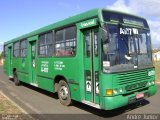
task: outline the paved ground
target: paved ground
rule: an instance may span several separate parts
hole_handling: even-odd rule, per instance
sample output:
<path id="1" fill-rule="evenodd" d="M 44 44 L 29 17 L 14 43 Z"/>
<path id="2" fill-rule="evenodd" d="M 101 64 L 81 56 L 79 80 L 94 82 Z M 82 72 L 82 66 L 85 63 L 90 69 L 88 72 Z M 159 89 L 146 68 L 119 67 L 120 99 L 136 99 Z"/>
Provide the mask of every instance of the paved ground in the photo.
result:
<path id="1" fill-rule="evenodd" d="M 158 93 L 154 96 L 145 100 L 141 101 L 141 103 L 139 103 L 123 107 L 119 109 L 111 111 L 105 111 L 96 109 L 88 106 L 81 103 L 75 102 L 74 106 L 67 107 L 60 104 L 56 94 L 50 93 L 40 89 L 24 84 L 20 86 L 16 87 L 13 82 L 13 81 L 9 80 L 7 76 L 4 75 L 2 67 L 0 67 L 0 91 L 1 91 L 12 100 L 25 110 L 27 113 L 32 114 L 32 116 L 36 118 L 47 119 L 67 119 L 67 118 L 72 120 L 92 120 L 119 119 L 126 119 L 126 114 L 136 114 L 134 113 L 141 114 L 149 114 L 159 113 L 160 115 L 160 84 L 158 87 Z"/>

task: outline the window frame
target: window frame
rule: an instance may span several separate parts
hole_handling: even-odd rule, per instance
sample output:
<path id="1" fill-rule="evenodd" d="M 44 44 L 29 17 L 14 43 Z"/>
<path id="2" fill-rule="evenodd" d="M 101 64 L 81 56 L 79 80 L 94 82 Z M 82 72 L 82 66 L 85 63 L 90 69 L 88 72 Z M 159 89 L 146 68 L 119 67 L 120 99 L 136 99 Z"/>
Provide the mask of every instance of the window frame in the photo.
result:
<path id="1" fill-rule="evenodd" d="M 54 48 L 53 48 L 52 52 L 52 56 L 51 54 L 50 56 L 46 54 L 46 49 L 44 49 L 45 54 L 40 54 L 40 47 L 44 46 L 48 46 L 48 45 L 53 47 L 54 46 L 54 36 L 53 29 L 52 31 L 48 31 L 40 34 L 38 36 L 38 57 L 41 58 L 49 58 L 53 57 L 54 52 Z M 52 43 L 50 44 L 46 44 L 46 35 L 48 34 L 51 33 L 52 35 L 52 41 L 51 39 Z M 41 35 L 45 35 L 45 40 L 44 38 L 45 42 L 44 40 L 45 43 L 42 45 L 40 45 L 40 36 L 43 36 Z M 48 49 L 47 48 L 47 50 L 48 50 Z"/>

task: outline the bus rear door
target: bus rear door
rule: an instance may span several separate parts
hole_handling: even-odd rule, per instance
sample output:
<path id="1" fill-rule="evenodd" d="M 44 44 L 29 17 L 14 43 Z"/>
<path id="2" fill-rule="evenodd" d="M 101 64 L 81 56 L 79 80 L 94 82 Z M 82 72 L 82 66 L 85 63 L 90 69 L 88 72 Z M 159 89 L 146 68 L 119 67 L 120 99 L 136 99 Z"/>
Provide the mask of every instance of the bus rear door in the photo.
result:
<path id="1" fill-rule="evenodd" d="M 29 42 L 30 46 L 30 51 L 29 49 L 30 53 L 29 55 L 31 55 L 29 57 L 30 61 L 29 59 L 30 63 L 30 67 L 31 65 L 29 72 L 30 70 L 30 79 L 31 85 L 37 86 L 38 85 L 37 80 L 37 79 L 36 75 L 37 77 L 36 72 L 36 40 L 32 41 Z"/>

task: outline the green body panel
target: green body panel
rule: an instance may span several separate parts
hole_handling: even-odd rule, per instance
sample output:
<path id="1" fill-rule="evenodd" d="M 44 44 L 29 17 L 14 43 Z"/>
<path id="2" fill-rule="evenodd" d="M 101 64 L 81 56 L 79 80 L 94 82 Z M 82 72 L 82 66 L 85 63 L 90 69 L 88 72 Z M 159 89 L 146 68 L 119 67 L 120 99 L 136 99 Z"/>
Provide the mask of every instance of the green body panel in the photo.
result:
<path id="1" fill-rule="evenodd" d="M 109 110 L 117 108 L 128 104 L 129 98 L 137 95 L 135 94 L 147 92 L 149 94 L 148 97 L 153 95 L 156 93 L 157 89 L 155 85 L 148 86 L 146 83 L 150 80 L 150 82 L 155 81 L 155 76 L 148 76 L 148 71 L 154 70 L 154 68 L 144 69 L 142 70 L 136 69 L 133 71 L 123 72 L 111 74 L 107 74 L 102 72 L 101 63 L 101 36 L 100 38 L 101 33 L 99 29 L 102 23 L 104 23 L 101 13 L 102 9 L 95 9 L 90 11 L 77 15 L 56 23 L 37 30 L 30 33 L 14 39 L 5 43 L 5 45 L 8 45 L 8 54 L 4 61 L 4 72 L 9 76 L 13 76 L 13 69 L 16 68 L 18 75 L 19 80 L 51 92 L 55 92 L 55 81 L 54 81 L 57 76 L 63 76 L 68 84 L 71 92 L 71 97 L 72 99 L 80 102 L 87 101 L 100 106 L 101 109 Z M 65 27 L 74 24 L 77 28 L 77 42 L 76 55 L 72 57 L 59 57 L 53 56 L 49 58 L 39 57 L 38 54 L 38 40 L 39 34 Z M 86 33 L 92 34 L 97 31 L 99 36 L 98 39 L 98 56 L 94 55 L 89 57 L 85 56 L 86 49 L 85 47 L 85 41 L 84 37 Z M 23 39 L 27 39 L 28 41 L 27 56 L 24 58 L 15 58 L 12 53 L 13 49 L 13 42 L 19 40 Z M 86 74 L 89 70 L 93 75 L 91 79 L 94 90 L 90 92 L 86 92 L 86 79 L 87 81 Z M 124 92 L 122 93 L 114 94 L 111 96 L 106 96 L 106 89 L 116 89 L 123 88 Z M 95 89 L 97 84 L 96 82 L 100 83 L 99 84 L 99 93 L 97 94 Z M 32 51 L 34 44 L 36 49 L 33 55 Z M 91 49 L 92 53 L 95 52 Z M 93 38 L 91 41 L 93 42 Z M 94 48 L 92 45 L 92 49 Z"/>
<path id="2" fill-rule="evenodd" d="M 128 104 L 129 98 L 135 98 L 135 97 L 137 93 L 136 91 L 135 93 L 125 96 L 120 95 L 112 97 L 103 97 L 102 100 L 102 106 L 101 104 L 102 108 L 102 109 L 109 110 L 115 109 L 129 104 L 129 102 Z M 152 86 L 148 88 L 150 89 L 141 91 L 144 93 L 149 93 L 149 96 L 146 97 L 149 97 L 155 95 L 157 90 L 157 86 L 155 85 Z M 133 101 L 133 103 L 135 102 L 137 101 Z"/>
<path id="3" fill-rule="evenodd" d="M 39 77 L 37 78 L 38 80 L 38 87 L 44 89 L 48 91 L 53 92 L 53 80 L 48 78 L 43 77 Z"/>
<path id="4" fill-rule="evenodd" d="M 37 73 L 38 79 L 38 86 L 40 86 L 43 84 L 39 84 L 40 83 L 46 83 L 46 84 L 41 87 L 44 87 L 45 85 L 48 87 L 46 88 L 53 91 L 51 92 L 54 92 L 54 88 L 53 87 L 54 81 L 53 81 L 55 77 L 59 75 L 60 77 L 60 75 L 65 77 L 68 81 L 71 80 L 75 82 L 75 83 L 79 83 L 79 76 L 78 78 L 79 71 L 79 67 L 78 65 L 80 64 L 77 64 L 78 60 L 75 56 L 74 58 L 62 58 L 64 59 L 60 58 L 37 58 L 36 62 L 37 66 Z M 61 68 L 54 67 L 57 65 L 60 65 L 58 64 L 65 66 Z M 51 85 L 47 85 L 47 80 Z M 79 89 L 79 86 L 77 86 L 77 89 Z M 77 95 L 77 91 L 75 91 L 76 93 Z M 47 71 L 44 70 L 48 69 L 47 70 Z M 46 79 L 46 81 L 43 80 Z M 42 79 L 39 79 L 40 78 Z"/>
<path id="5" fill-rule="evenodd" d="M 5 72 L 8 76 L 12 77 L 13 75 L 12 66 L 13 62 L 12 64 L 13 56 L 13 52 L 12 54 L 13 49 L 12 44 L 8 44 L 7 48 L 8 46 L 7 51 L 8 53 L 6 59 L 4 59 L 4 64 L 3 69 L 4 67 L 4 74 Z"/>
<path id="6" fill-rule="evenodd" d="M 72 90 L 71 95 L 72 99 L 79 101 L 81 101 L 82 98 L 81 97 L 80 91 L 83 91 L 80 89 L 80 85 L 74 84 L 69 84 L 70 90 L 71 92 Z"/>
<path id="7" fill-rule="evenodd" d="M 127 72 L 118 73 L 112 74 L 104 74 L 102 73 L 100 77 L 101 81 L 100 80 L 100 85 L 104 85 L 100 87 L 102 92 L 102 96 L 106 96 L 105 90 L 108 89 L 121 88 L 125 89 L 125 85 L 126 86 L 133 84 L 146 82 L 151 81 L 155 81 L 155 76 L 148 76 L 148 71 L 155 70 L 154 68 L 149 68 L 151 69 L 138 70 Z M 134 91 L 127 92 L 126 89 L 123 93 L 123 94 L 127 94 L 132 92 Z M 139 87 L 141 86 L 137 86 L 136 90 L 143 89 Z"/>
<path id="8" fill-rule="evenodd" d="M 18 76 L 19 80 L 25 82 L 26 83 L 30 83 L 29 78 L 29 74 L 21 72 L 18 72 Z"/>

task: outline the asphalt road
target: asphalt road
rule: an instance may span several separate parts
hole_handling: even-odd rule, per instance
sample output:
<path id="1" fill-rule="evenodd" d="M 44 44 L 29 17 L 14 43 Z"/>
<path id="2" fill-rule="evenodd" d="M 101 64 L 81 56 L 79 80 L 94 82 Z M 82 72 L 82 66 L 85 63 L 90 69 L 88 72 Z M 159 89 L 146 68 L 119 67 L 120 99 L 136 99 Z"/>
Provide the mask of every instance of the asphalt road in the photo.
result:
<path id="1" fill-rule="evenodd" d="M 83 104 L 78 102 L 76 102 L 71 106 L 68 107 L 61 105 L 57 97 L 57 94 L 54 94 L 37 88 L 26 84 L 22 84 L 21 86 L 15 86 L 12 80 L 9 80 L 8 78 L 3 72 L 2 66 L 0 66 L 0 91 L 1 91 L 8 97 L 22 108 L 29 114 L 30 114 L 34 117 L 32 118 L 41 119 L 46 119 L 51 120 L 49 119 L 58 120 L 56 119 L 63 120 L 61 119 L 69 120 L 67 119 L 74 120 L 100 120 L 119 119 L 117 120 L 123 119 L 123 120 L 127 119 L 127 114 L 160 114 L 160 85 L 158 85 L 158 92 L 156 95 L 146 99 L 134 104 L 110 111 L 99 110 Z M 160 120 L 160 115 L 159 118 Z"/>

